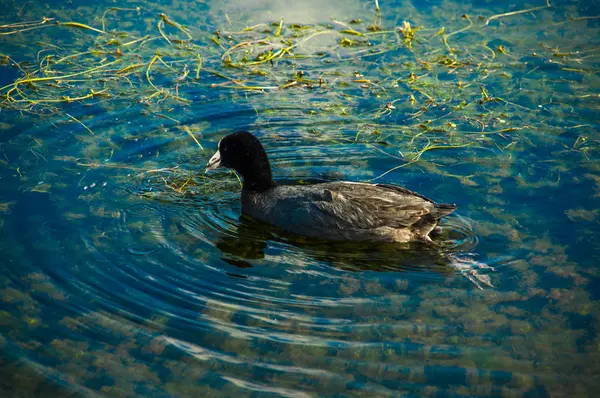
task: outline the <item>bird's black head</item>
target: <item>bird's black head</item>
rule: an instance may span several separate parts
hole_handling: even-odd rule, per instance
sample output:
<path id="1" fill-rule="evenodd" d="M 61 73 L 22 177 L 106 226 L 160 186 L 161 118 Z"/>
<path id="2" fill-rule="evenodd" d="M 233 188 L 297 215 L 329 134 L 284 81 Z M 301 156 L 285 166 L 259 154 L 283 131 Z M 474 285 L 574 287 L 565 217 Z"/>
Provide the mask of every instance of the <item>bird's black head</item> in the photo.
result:
<path id="1" fill-rule="evenodd" d="M 219 167 L 224 167 L 232 169 L 242 176 L 244 183 L 244 189 L 261 192 L 273 187 L 275 184 L 272 178 L 271 169 L 267 155 L 261 143 L 255 136 L 248 132 L 238 132 L 225 136 L 219 143 L 218 151 L 212 157 L 207 165 L 206 172 Z"/>

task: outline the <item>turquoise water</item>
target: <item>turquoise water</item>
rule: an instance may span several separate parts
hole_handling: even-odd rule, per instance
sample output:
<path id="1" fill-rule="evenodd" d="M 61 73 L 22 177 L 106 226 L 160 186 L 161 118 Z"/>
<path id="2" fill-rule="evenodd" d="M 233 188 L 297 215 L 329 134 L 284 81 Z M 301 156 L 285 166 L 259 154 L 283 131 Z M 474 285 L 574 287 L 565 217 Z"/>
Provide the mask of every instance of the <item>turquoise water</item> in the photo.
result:
<path id="1" fill-rule="evenodd" d="M 374 1 L 288 2 L 175 2 L 5 2 L 0 25 L 0 385 L 2 396 L 138 396 L 142 397 L 251 396 L 593 396 L 600 391 L 600 275 L 599 271 L 600 121 L 600 7 L 592 2 L 455 2 L 447 1 L 381 2 L 377 13 Z M 404 186 L 442 202 L 457 203 L 458 212 L 444 220 L 439 252 L 419 247 L 298 242 L 240 216 L 240 185 L 236 176 L 224 170 L 204 175 L 204 167 L 222 136 L 242 128 L 256 133 L 267 148 L 277 180 L 298 183 L 335 180 L 374 181 Z"/>

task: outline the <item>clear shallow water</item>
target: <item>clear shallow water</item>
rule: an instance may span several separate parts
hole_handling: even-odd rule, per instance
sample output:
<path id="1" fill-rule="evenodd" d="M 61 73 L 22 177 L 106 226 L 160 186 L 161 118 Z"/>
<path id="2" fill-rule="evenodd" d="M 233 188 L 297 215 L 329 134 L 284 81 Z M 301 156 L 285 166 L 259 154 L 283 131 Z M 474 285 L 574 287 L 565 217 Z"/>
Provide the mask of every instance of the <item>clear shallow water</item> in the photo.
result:
<path id="1" fill-rule="evenodd" d="M 266 3 L 129 3 L 121 8 L 141 7 L 139 11 L 113 10 L 105 15 L 105 31 L 120 31 L 122 58 L 108 51 L 111 38 L 85 28 L 50 27 L 0 36 L 0 52 L 30 71 L 52 53 L 56 63 L 36 77 L 82 73 L 71 78 L 19 86 L 0 110 L 0 340 L 2 393 L 12 396 L 84 395 L 89 396 L 309 396 L 313 395 L 408 396 L 592 396 L 599 388 L 599 370 L 598 174 L 598 9 L 586 3 L 562 2 L 545 9 L 484 21 L 493 15 L 544 5 L 440 2 L 383 4 L 378 18 L 370 1 L 297 6 Z M 204 176 L 203 167 L 223 135 L 241 128 L 255 132 L 267 147 L 277 179 L 292 181 L 351 179 L 402 185 L 442 202 L 455 202 L 460 209 L 445 221 L 442 253 L 419 248 L 298 243 L 239 216 L 239 182 L 226 170 Z M 12 4 L 2 24 L 53 18 L 101 28 L 103 11 L 115 4 Z M 284 46 L 275 36 L 282 16 L 281 37 L 303 43 L 289 50 L 295 55 L 247 66 L 265 49 L 243 44 L 270 38 L 272 52 Z M 475 269 L 495 286 L 479 290 L 449 258 L 470 259 L 494 268 Z M 163 24 L 165 39 L 157 28 L 161 11 L 171 20 L 191 27 L 189 44 L 173 42 L 187 36 L 173 25 Z M 406 20 L 422 28 L 410 50 L 398 28 Z M 22 73 L 9 63 L 0 67 L 0 86 L 8 85 Z M 148 34 L 152 38 L 132 51 L 125 43 Z M 112 94 L 67 102 L 92 90 Z M 379 25 L 386 34 L 363 36 L 340 31 L 376 32 Z M 140 63 L 137 73 L 118 72 Z M 97 66 L 107 69 L 99 74 L 84 71 Z M 69 57 L 96 49 L 105 52 Z M 186 128 L 194 134 L 203 150 L 191 139 Z M 268 24 L 242 33 L 243 27 Z"/>

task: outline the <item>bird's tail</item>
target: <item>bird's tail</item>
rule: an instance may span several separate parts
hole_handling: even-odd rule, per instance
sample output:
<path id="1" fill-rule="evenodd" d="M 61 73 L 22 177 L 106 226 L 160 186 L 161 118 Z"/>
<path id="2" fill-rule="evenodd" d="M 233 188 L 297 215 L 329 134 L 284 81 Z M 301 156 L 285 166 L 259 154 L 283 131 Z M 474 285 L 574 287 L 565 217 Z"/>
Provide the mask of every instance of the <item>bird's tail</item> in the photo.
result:
<path id="1" fill-rule="evenodd" d="M 424 241 L 428 243 L 432 243 L 431 239 L 429 235 L 437 226 L 441 218 L 452 213 L 456 208 L 455 204 L 435 204 L 435 210 L 428 214 L 423 217 L 412 226 L 413 231 L 417 233 Z"/>
<path id="2" fill-rule="evenodd" d="M 437 211 L 435 214 L 431 214 L 437 219 L 438 219 L 448 215 L 452 213 L 456 210 L 456 205 L 452 204 L 436 204 L 435 207 Z"/>

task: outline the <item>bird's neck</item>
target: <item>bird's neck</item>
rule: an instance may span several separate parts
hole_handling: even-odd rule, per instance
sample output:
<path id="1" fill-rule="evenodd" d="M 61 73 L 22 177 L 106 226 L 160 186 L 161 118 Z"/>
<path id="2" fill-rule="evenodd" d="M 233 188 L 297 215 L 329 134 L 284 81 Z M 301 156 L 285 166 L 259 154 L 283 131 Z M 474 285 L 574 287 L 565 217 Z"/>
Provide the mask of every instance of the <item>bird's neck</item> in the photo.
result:
<path id="1" fill-rule="evenodd" d="M 243 173 L 239 171 L 238 172 L 241 176 L 243 180 L 243 189 L 248 191 L 259 192 L 264 192 L 276 185 L 272 177 L 272 174 L 270 166 L 268 162 L 263 162 L 256 160 L 250 164 L 250 167 L 246 168 Z"/>

